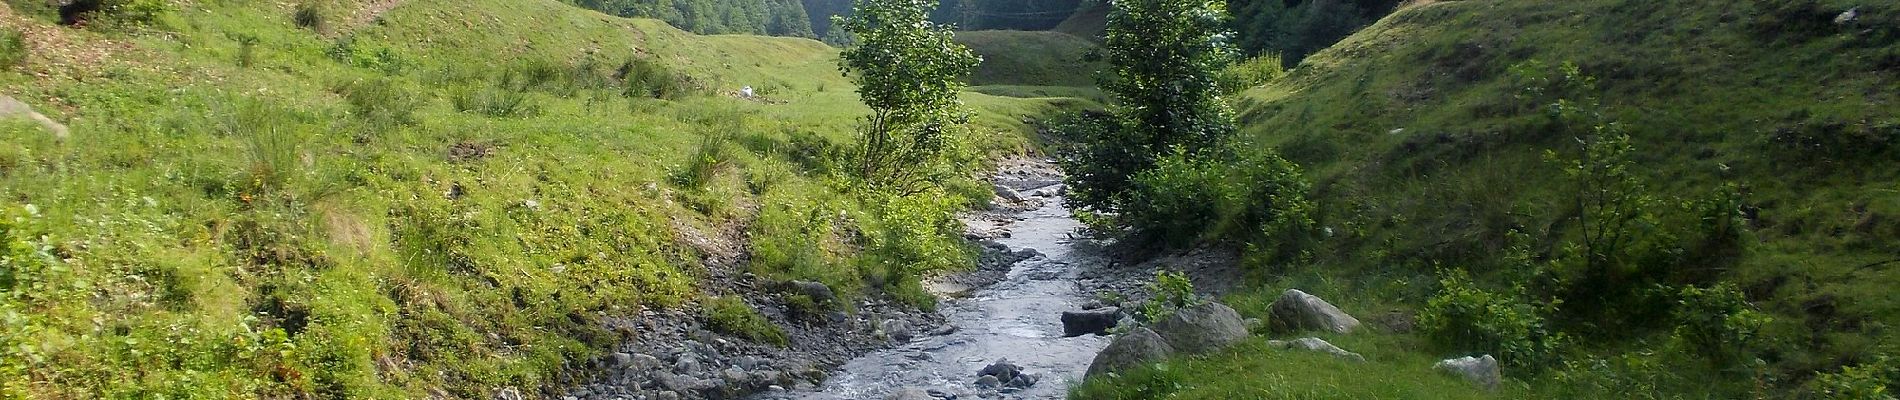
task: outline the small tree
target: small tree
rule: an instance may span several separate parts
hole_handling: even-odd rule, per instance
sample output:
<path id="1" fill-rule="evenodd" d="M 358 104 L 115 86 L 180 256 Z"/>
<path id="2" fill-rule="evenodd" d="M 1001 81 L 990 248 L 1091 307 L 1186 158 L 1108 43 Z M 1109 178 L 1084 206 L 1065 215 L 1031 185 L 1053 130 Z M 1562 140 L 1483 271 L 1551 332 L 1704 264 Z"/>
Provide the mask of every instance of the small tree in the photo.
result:
<path id="1" fill-rule="evenodd" d="M 1205 157 L 1235 131 L 1230 113 L 1221 99 L 1220 72 L 1232 61 L 1234 52 L 1229 43 L 1224 2 L 1212 0 L 1122 0 L 1113 2 L 1106 39 L 1107 59 L 1112 67 L 1099 85 L 1114 99 L 1113 118 L 1105 122 L 1110 125 L 1077 138 L 1079 147 L 1066 157 L 1071 179 L 1071 201 L 1081 206 L 1107 211 L 1140 205 L 1121 204 L 1124 193 L 1131 189 L 1132 177 L 1155 166 L 1158 159 L 1178 149 L 1191 158 Z"/>
<path id="2" fill-rule="evenodd" d="M 955 145 L 955 132 L 969 117 L 958 96 L 965 85 L 964 80 L 981 60 L 973 51 L 954 41 L 950 28 L 929 21 L 927 15 L 936 5 L 935 0 L 854 0 L 855 14 L 835 22 L 856 39 L 855 46 L 843 52 L 840 67 L 848 76 L 854 74 L 861 100 L 874 111 L 865 121 L 856 160 L 856 174 L 869 187 L 902 193 L 915 193 L 926 189 L 949 173 L 943 154 Z"/>

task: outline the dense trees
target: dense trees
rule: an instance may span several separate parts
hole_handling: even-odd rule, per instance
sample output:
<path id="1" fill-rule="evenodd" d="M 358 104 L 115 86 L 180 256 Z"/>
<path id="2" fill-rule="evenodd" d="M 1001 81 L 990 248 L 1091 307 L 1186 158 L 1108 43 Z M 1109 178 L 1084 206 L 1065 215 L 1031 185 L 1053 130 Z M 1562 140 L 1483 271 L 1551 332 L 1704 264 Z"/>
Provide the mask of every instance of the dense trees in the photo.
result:
<path id="1" fill-rule="evenodd" d="M 1335 43 L 1393 11 L 1402 0 L 1227 0 L 1227 4 L 1234 17 L 1233 26 L 1238 33 L 1238 46 L 1248 54 L 1280 53 L 1288 65 L 1298 64 L 1303 58 Z"/>

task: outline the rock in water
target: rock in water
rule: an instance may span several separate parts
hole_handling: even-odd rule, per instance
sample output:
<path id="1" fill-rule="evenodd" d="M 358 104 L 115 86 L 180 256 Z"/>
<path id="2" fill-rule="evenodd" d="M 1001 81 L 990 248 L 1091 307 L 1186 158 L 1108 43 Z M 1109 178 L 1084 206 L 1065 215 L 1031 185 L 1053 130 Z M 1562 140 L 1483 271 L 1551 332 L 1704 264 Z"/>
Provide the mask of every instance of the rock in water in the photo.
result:
<path id="1" fill-rule="evenodd" d="M 1322 339 L 1309 337 L 1298 339 L 1291 341 L 1282 341 L 1276 340 L 1267 342 L 1269 347 L 1283 349 L 1296 349 L 1321 352 L 1361 362 L 1365 361 L 1364 357 L 1360 354 L 1351 352 L 1338 347 Z"/>
<path id="2" fill-rule="evenodd" d="M 885 334 L 890 338 L 899 342 L 906 342 L 915 337 L 914 331 L 909 323 L 905 321 L 896 319 L 890 319 L 883 322 L 880 327 Z"/>
<path id="3" fill-rule="evenodd" d="M 1020 375 L 1022 368 L 1009 362 L 1006 358 L 1000 360 L 986 367 L 979 371 L 978 376 L 994 376 L 1000 382 L 1008 382 Z"/>
<path id="4" fill-rule="evenodd" d="M 1319 330 L 1336 333 L 1349 333 L 1360 325 L 1360 321 L 1324 300 L 1296 289 L 1289 289 L 1282 296 L 1269 306 L 1270 310 L 1268 323 L 1271 330 L 1282 333 L 1309 330 Z"/>
<path id="5" fill-rule="evenodd" d="M 1490 355 L 1484 355 L 1480 357 L 1467 357 L 1443 360 L 1434 365 L 1434 369 L 1460 376 L 1473 383 L 1480 385 L 1487 389 L 1495 389 L 1501 383 L 1501 367 L 1495 358 Z"/>
<path id="6" fill-rule="evenodd" d="M 885 397 L 886 400 L 935 400 L 936 398 L 930 395 L 928 391 L 913 387 L 906 387 L 894 391 Z"/>
<path id="7" fill-rule="evenodd" d="M 1085 376 L 1093 377 L 1108 373 L 1117 372 L 1130 368 L 1161 361 L 1173 354 L 1175 350 L 1155 331 L 1143 327 L 1124 334 L 1117 338 L 1094 358 Z"/>
<path id="8" fill-rule="evenodd" d="M 1088 334 L 1103 334 L 1117 325 L 1122 311 L 1114 306 L 1083 311 L 1071 312 L 1064 312 L 1060 317 L 1064 327 L 1065 337 L 1073 337 Z"/>
<path id="9" fill-rule="evenodd" d="M 1020 202 L 1025 201 L 1025 198 L 1016 190 L 1006 186 L 998 184 L 1000 185 L 993 185 L 993 190 L 998 197 L 1013 202 Z"/>
<path id="10" fill-rule="evenodd" d="M 1154 330 L 1175 350 L 1185 353 L 1195 354 L 1222 349 L 1247 337 L 1248 332 L 1242 319 L 1236 311 L 1223 304 L 1210 302 L 1205 304 L 1178 310 L 1173 315 L 1154 326 Z"/>

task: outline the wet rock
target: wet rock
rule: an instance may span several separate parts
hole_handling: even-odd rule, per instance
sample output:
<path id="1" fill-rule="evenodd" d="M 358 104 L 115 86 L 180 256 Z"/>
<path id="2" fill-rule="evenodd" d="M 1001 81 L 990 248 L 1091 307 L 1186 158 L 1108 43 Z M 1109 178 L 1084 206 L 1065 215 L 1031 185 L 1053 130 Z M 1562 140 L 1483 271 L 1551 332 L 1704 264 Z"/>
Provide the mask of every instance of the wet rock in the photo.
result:
<path id="1" fill-rule="evenodd" d="M 1025 198 L 1015 189 L 1000 184 L 998 185 L 993 185 L 993 190 L 998 198 L 1004 199 L 1013 202 L 1020 202 L 1025 201 Z"/>
<path id="2" fill-rule="evenodd" d="M 880 327 L 887 337 L 900 342 L 906 342 L 915 337 L 914 331 L 909 323 L 903 320 L 894 319 L 884 320 Z"/>
<path id="3" fill-rule="evenodd" d="M 795 293 L 806 295 L 816 302 L 822 304 L 828 303 L 836 300 L 835 293 L 826 285 L 820 282 L 800 281 L 792 281 L 791 284 Z"/>
<path id="4" fill-rule="evenodd" d="M 658 393 L 655 397 L 658 400 L 679 400 L 683 397 L 677 392 L 673 391 L 663 391 Z"/>
<path id="5" fill-rule="evenodd" d="M 911 387 L 906 387 L 894 391 L 885 397 L 886 400 L 936 400 L 936 397 L 930 395 L 928 391 L 919 388 Z"/>
<path id="6" fill-rule="evenodd" d="M 1092 360 L 1085 377 L 1093 377 L 1108 373 L 1118 372 L 1128 368 L 1158 362 L 1172 355 L 1175 351 L 1162 337 L 1153 330 L 1144 327 L 1135 329 L 1118 337 Z"/>
<path id="7" fill-rule="evenodd" d="M 525 398 L 518 389 L 510 387 L 511 388 L 503 388 L 498 390 L 493 397 L 494 400 L 525 400 Z"/>
<path id="8" fill-rule="evenodd" d="M 1032 386 L 1039 381 L 1039 377 L 1029 374 L 1019 374 L 1005 384 L 1006 387 L 1022 389 L 1031 387 Z"/>
<path id="9" fill-rule="evenodd" d="M 1484 355 L 1480 357 L 1465 357 L 1440 361 L 1433 366 L 1434 369 L 1462 377 L 1471 382 L 1487 389 L 1495 389 L 1501 383 L 1501 367 L 1495 358 L 1489 355 Z"/>
<path id="10" fill-rule="evenodd" d="M 624 352 L 617 352 L 610 355 L 613 361 L 613 365 L 617 367 L 626 367 L 631 365 L 633 361 L 632 355 Z"/>
<path id="11" fill-rule="evenodd" d="M 985 375 L 977 379 L 975 383 L 976 386 L 982 388 L 995 388 L 1001 386 L 1001 381 L 995 376 L 989 375 Z"/>
<path id="12" fill-rule="evenodd" d="M 1366 361 L 1362 355 L 1342 349 L 1322 339 L 1309 337 L 1288 341 L 1273 340 L 1267 342 L 1269 347 L 1280 349 L 1293 349 L 1326 353 L 1334 355 L 1339 357 L 1361 362 Z"/>
<path id="13" fill-rule="evenodd" d="M 672 373 L 662 371 L 654 374 L 653 379 L 658 386 L 672 392 L 687 392 L 692 390 L 695 383 L 691 377 L 683 376 Z"/>
<path id="14" fill-rule="evenodd" d="M 1121 316 L 1121 309 L 1114 307 L 1106 307 L 1089 310 L 1070 312 L 1063 312 L 1060 318 L 1064 328 L 1064 337 L 1073 337 L 1088 334 L 1104 334 L 1110 329 L 1116 327 Z"/>
<path id="15" fill-rule="evenodd" d="M 1170 317 L 1155 325 L 1154 329 L 1174 350 L 1190 354 L 1201 353 L 1222 349 L 1247 337 L 1248 331 L 1238 313 L 1224 304 L 1212 302 L 1179 310 Z"/>
<path id="16" fill-rule="evenodd" d="M 978 372 L 978 377 L 993 376 L 1000 382 L 1008 382 L 1020 375 L 1022 368 L 1009 362 L 1007 359 L 1002 359 L 987 366 Z"/>
<path id="17" fill-rule="evenodd" d="M 1269 306 L 1269 317 L 1268 322 L 1270 329 L 1276 332 L 1295 332 L 1309 330 L 1317 330 L 1343 334 L 1352 332 L 1361 322 L 1324 300 L 1296 289 L 1289 289 L 1278 299 Z"/>

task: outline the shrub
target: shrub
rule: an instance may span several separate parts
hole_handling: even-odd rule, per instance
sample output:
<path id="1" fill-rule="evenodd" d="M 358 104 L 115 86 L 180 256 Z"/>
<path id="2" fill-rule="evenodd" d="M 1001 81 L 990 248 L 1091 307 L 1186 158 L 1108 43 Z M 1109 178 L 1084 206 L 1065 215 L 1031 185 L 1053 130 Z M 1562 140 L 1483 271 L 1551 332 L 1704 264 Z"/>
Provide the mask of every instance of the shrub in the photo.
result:
<path id="1" fill-rule="evenodd" d="M 1311 238 L 1313 206 L 1308 197 L 1309 187 L 1297 166 L 1268 150 L 1246 155 L 1233 151 L 1225 152 L 1231 156 L 1191 159 L 1187 153 L 1178 151 L 1160 159 L 1154 168 L 1133 177 L 1131 188 L 1120 202 L 1122 213 L 1116 217 L 1119 228 L 1128 230 L 1143 240 L 1152 240 L 1175 246 L 1187 245 L 1196 240 L 1230 239 L 1248 241 L 1272 249 L 1275 257 L 1299 255 Z"/>
<path id="2" fill-rule="evenodd" d="M 1831 400 L 1891 400 L 1895 398 L 1891 385 L 1900 379 L 1900 366 L 1896 366 L 1894 361 L 1886 357 L 1880 357 L 1873 362 L 1845 367 L 1839 372 L 1821 374 L 1809 384 L 1810 388 L 1816 398 Z"/>
<path id="3" fill-rule="evenodd" d="M 1544 368 L 1556 361 L 1566 336 L 1549 329 L 1545 317 L 1557 304 L 1533 304 L 1525 300 L 1522 287 L 1505 292 L 1492 292 L 1479 287 L 1462 269 L 1441 273 L 1440 292 L 1431 298 L 1419 317 L 1419 327 L 1438 343 L 1464 351 L 1474 351 L 1496 355 L 1501 361 L 1511 366 L 1533 370 Z"/>
<path id="4" fill-rule="evenodd" d="M 675 99 L 685 96 L 691 86 L 688 78 L 653 60 L 640 58 L 627 60 L 616 72 L 616 77 L 625 84 L 624 92 L 626 96 L 638 98 Z"/>
<path id="5" fill-rule="evenodd" d="M 1772 319 L 1765 314 L 1755 311 L 1733 284 L 1723 283 L 1705 288 L 1691 286 L 1683 287 L 1678 294 L 1678 303 L 1673 313 L 1677 326 L 1675 335 L 1700 354 L 1721 365 L 1733 365 L 1754 346 L 1761 331 Z"/>
<path id="6" fill-rule="evenodd" d="M 1229 66 L 1221 71 L 1218 77 L 1224 92 L 1231 94 L 1238 93 L 1257 86 L 1272 82 L 1286 75 L 1286 71 L 1280 56 L 1276 54 L 1264 54 Z"/>
<path id="7" fill-rule="evenodd" d="M 23 64 L 28 53 L 25 41 L 24 34 L 17 30 L 8 29 L 0 31 L 0 69 L 14 68 Z"/>
<path id="8" fill-rule="evenodd" d="M 296 26 L 316 31 L 323 31 L 327 26 L 326 18 L 319 4 L 312 2 L 305 2 L 297 5 L 292 17 L 293 22 Z"/>
<path id="9" fill-rule="evenodd" d="M 1178 310 L 1199 304 L 1202 300 L 1195 294 L 1192 281 L 1182 272 L 1177 271 L 1157 270 L 1154 281 L 1147 286 L 1152 298 L 1140 306 L 1137 315 L 1144 321 L 1155 322 L 1166 318 Z"/>
<path id="10" fill-rule="evenodd" d="M 233 33 L 228 36 L 238 44 L 237 61 L 238 66 L 247 68 L 254 65 L 256 56 L 256 47 L 260 40 L 256 35 L 245 33 Z"/>
<path id="11" fill-rule="evenodd" d="M 741 298 L 728 296 L 708 298 L 704 308 L 709 328 L 717 332 L 745 338 L 750 340 L 784 346 L 790 343 L 786 333 L 779 327 L 761 315 Z"/>

